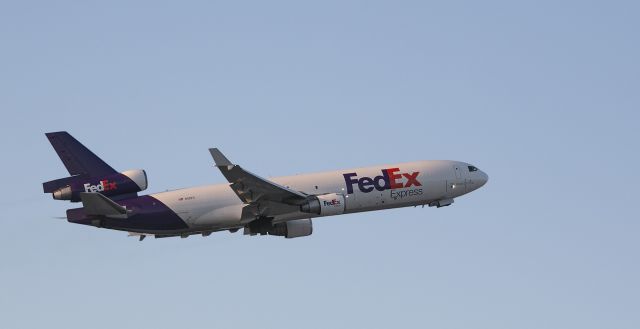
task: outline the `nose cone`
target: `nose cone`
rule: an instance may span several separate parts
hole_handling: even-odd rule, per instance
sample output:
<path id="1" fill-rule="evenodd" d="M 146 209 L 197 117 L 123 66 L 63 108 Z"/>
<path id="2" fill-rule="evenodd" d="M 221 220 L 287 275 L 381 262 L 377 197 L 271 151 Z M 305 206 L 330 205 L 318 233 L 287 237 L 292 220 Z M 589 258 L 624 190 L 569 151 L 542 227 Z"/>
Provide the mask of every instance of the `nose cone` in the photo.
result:
<path id="1" fill-rule="evenodd" d="M 483 186 L 487 183 L 489 178 L 488 176 L 485 172 L 481 171 L 479 171 L 478 188 Z"/>
<path id="2" fill-rule="evenodd" d="M 467 175 L 468 179 L 467 180 L 467 187 L 466 192 L 468 193 L 476 190 L 480 188 L 485 185 L 488 181 L 488 175 L 484 172 L 480 170 L 476 167 L 472 165 L 468 165 L 469 172 Z"/>

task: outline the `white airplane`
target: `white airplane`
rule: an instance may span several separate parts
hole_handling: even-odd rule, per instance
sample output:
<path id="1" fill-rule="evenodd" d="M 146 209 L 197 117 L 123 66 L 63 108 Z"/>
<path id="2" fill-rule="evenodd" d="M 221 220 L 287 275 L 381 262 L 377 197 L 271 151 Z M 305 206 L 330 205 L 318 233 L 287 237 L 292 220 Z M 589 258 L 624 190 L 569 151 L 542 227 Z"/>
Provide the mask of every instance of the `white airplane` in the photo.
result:
<path id="1" fill-rule="evenodd" d="M 144 170 L 131 170 L 118 173 L 65 131 L 46 134 L 71 176 L 43 183 L 44 193 L 52 193 L 54 199 L 82 203 L 84 207 L 66 210 L 68 222 L 126 231 L 142 240 L 149 235 L 160 237 L 186 237 L 196 234 L 207 236 L 213 232 L 228 230 L 233 233 L 242 228 L 247 235 L 272 235 L 290 238 L 309 236 L 312 232 L 312 218 L 420 205 L 442 207 L 451 205 L 456 197 L 472 192 L 487 183 L 488 176 L 476 167 L 465 162 L 437 160 L 410 162 L 290 176 L 267 179 L 254 174 L 231 162 L 216 148 L 209 149 L 215 163 L 229 183 L 188 188 L 154 194 L 138 196 L 137 193 L 147 188 L 147 177 Z"/>

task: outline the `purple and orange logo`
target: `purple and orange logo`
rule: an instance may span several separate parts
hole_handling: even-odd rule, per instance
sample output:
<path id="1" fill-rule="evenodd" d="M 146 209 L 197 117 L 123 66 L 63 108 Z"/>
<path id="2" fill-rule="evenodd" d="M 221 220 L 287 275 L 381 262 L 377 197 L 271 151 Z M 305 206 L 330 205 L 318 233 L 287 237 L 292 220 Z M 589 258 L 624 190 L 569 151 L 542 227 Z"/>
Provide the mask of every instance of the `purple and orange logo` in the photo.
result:
<path id="1" fill-rule="evenodd" d="M 102 180 L 96 185 L 92 185 L 89 183 L 85 183 L 84 186 L 85 192 L 104 192 L 114 190 L 118 189 L 117 188 L 116 182 L 110 182 L 107 180 Z"/>
<path id="2" fill-rule="evenodd" d="M 341 204 L 340 200 L 336 199 L 332 199 L 331 201 L 327 201 L 323 200 L 323 205 L 326 206 L 340 206 Z"/>
<path id="3" fill-rule="evenodd" d="M 343 174 L 348 194 L 352 194 L 354 190 L 352 185 L 357 184 L 360 191 L 364 193 L 369 193 L 375 189 L 378 191 L 390 190 L 415 186 L 417 187 L 422 185 L 417 178 L 420 172 L 405 173 L 401 173 L 399 168 L 390 168 L 386 169 L 381 169 L 382 175 L 373 178 L 364 176 L 357 179 L 357 172 Z M 406 178 L 406 183 L 402 182 L 402 177 Z"/>

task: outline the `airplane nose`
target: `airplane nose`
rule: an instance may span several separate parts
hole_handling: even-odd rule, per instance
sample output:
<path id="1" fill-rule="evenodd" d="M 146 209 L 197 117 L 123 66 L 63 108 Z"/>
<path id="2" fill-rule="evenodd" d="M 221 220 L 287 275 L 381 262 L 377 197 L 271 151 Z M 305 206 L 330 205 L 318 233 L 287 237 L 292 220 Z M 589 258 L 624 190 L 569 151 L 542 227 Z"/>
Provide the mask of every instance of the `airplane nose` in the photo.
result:
<path id="1" fill-rule="evenodd" d="M 485 185 L 488 181 L 489 177 L 488 176 L 485 172 L 481 171 L 480 172 L 480 178 L 478 184 L 479 182 L 479 187 L 481 187 Z"/>

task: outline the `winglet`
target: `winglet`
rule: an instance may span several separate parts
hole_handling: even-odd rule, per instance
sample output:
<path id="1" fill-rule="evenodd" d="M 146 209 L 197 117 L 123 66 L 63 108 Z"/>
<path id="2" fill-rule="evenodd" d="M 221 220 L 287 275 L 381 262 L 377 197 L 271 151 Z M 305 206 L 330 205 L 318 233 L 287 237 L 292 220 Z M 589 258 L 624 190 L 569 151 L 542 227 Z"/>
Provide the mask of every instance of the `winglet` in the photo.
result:
<path id="1" fill-rule="evenodd" d="M 216 148 L 210 148 L 209 150 L 212 156 L 217 167 L 226 167 L 233 166 L 233 164 Z"/>

